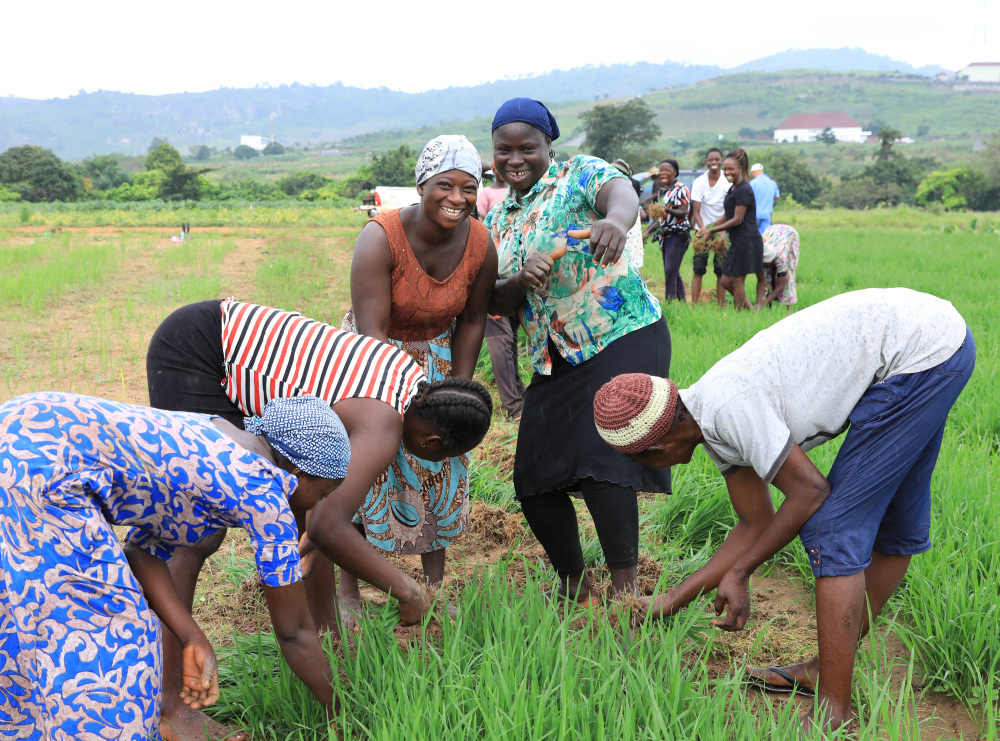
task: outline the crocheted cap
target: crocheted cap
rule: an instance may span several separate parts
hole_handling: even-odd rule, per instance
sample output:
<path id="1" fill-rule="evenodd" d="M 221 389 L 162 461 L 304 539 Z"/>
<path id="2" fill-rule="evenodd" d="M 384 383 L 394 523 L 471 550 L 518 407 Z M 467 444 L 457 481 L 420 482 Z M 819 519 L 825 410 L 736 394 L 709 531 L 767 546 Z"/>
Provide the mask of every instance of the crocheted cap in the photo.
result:
<path id="1" fill-rule="evenodd" d="M 618 375 L 602 386 L 595 396 L 594 403 L 595 424 L 600 435 L 609 445 L 626 454 L 637 454 L 647 449 L 661 437 L 673 424 L 678 398 L 677 386 L 670 380 L 638 373 Z"/>

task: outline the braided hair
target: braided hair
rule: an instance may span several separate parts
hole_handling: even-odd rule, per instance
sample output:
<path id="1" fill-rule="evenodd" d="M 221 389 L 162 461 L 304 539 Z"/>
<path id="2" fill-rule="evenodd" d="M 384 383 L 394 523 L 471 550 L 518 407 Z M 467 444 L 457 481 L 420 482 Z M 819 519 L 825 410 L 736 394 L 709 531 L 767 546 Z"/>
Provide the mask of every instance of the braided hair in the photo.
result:
<path id="1" fill-rule="evenodd" d="M 489 428 L 493 409 L 492 399 L 486 388 L 479 382 L 460 378 L 447 378 L 433 383 L 421 382 L 406 411 L 436 428 L 441 437 L 444 448 L 460 450 L 466 452 L 473 449 L 482 440 Z"/>
<path id="2" fill-rule="evenodd" d="M 731 159 L 735 161 L 740 168 L 744 179 L 749 179 L 749 163 L 748 156 L 744 149 L 740 148 L 729 152 L 725 159 Z"/>

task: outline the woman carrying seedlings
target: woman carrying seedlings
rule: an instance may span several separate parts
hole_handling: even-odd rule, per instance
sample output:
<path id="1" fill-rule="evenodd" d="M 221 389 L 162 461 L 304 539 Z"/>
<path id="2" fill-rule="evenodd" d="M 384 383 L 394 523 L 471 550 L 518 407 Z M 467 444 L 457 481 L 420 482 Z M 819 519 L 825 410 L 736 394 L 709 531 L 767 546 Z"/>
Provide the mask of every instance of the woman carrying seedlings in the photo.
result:
<path id="1" fill-rule="evenodd" d="M 749 167 L 748 158 L 744 150 L 738 149 L 729 153 L 723 163 L 724 176 L 731 186 L 724 200 L 724 221 L 700 230 L 697 236 L 707 239 L 713 234 L 724 231 L 728 232 L 730 247 L 724 258 L 720 285 L 733 296 L 736 311 L 752 307 L 745 294 L 745 276 L 752 273 L 758 275 L 756 304 L 760 304 L 763 297 L 763 242 L 755 220 L 755 196 L 749 182 Z"/>
<path id="2" fill-rule="evenodd" d="M 667 159 L 660 163 L 659 179 L 664 192 L 661 201 L 665 212 L 660 225 L 661 247 L 665 279 L 665 300 L 685 301 L 684 283 L 680 276 L 680 266 L 690 240 L 690 224 L 688 218 L 690 207 L 690 191 L 676 178 L 680 167 L 675 159 Z"/>
<path id="3" fill-rule="evenodd" d="M 345 321 L 345 328 L 396 346 L 414 360 L 431 382 L 449 378 L 472 379 L 483 340 L 489 299 L 496 279 L 497 256 L 487 229 L 475 217 L 482 167 L 478 152 L 465 136 L 443 135 L 431 140 L 422 151 L 415 168 L 416 187 L 421 199 L 418 204 L 381 214 L 367 224 L 356 241 L 351 272 L 352 306 Z M 468 457 L 465 453 L 433 461 L 400 445 L 394 459 L 375 481 L 355 521 L 362 524 L 369 543 L 386 554 L 409 555 L 420 554 L 425 578 L 430 585 L 442 584 L 446 550 L 468 526 Z M 345 624 L 355 626 L 362 603 L 356 576 L 342 570 L 338 596 Z"/>
<path id="4" fill-rule="evenodd" d="M 799 254 L 799 237 L 797 232 L 792 226 L 781 224 L 774 224 L 766 228 L 762 235 L 764 272 L 766 285 L 764 298 L 760 306 L 769 306 L 782 303 L 788 309 L 797 303 L 797 284 L 796 277 Z"/>
<path id="5" fill-rule="evenodd" d="M 560 580 L 556 594 L 590 606 L 600 599 L 595 585 L 586 572 L 571 493 L 580 492 L 592 513 L 615 593 L 635 590 L 638 553 L 638 515 L 636 491 L 670 492 L 669 472 L 649 470 L 606 448 L 586 415 L 598 387 L 624 369 L 669 368 L 671 346 L 669 332 L 658 304 L 639 275 L 622 257 L 627 232 L 636 220 L 637 198 L 626 177 L 604 161 L 582 155 L 565 162 L 554 161 L 551 144 L 560 135 L 556 120 L 541 102 L 517 97 L 501 105 L 492 124 L 495 167 L 511 188 L 506 199 L 492 210 L 486 222 L 497 245 L 500 268 L 490 309 L 505 315 L 517 314 L 530 342 L 535 373 L 526 393 L 518 437 L 513 475 L 516 494 L 531 529 L 544 548 Z M 567 238 L 567 230 L 590 227 L 589 243 Z"/>
<path id="6" fill-rule="evenodd" d="M 257 413 L 269 400 L 313 393 L 333 408 L 345 426 L 353 452 L 343 483 L 310 517 L 302 552 L 317 548 L 304 583 L 316 628 L 337 632 L 339 615 L 333 562 L 396 598 L 403 623 L 419 622 L 431 605 L 424 587 L 384 559 L 351 523 L 373 484 L 395 458 L 401 444 L 428 461 L 441 461 L 470 451 L 487 432 L 493 408 L 489 394 L 480 383 L 455 377 L 427 384 L 424 373 L 410 357 L 396 347 L 326 325 L 295 313 L 226 299 L 202 302 L 177 309 L 155 331 L 147 355 L 147 374 L 151 404 L 160 408 L 206 412 L 239 423 L 244 415 Z M 178 548 L 169 560 L 170 571 L 184 603 L 190 609 L 198 574 L 205 559 L 219 548 L 225 534 L 220 533 L 189 548 Z M 199 738 L 207 717 L 178 704 L 163 707 L 163 716 Z M 180 659 L 175 641 L 164 641 L 164 684 L 180 686 Z M 298 522 L 300 535 L 307 530 L 301 517 Z"/>
<path id="7" fill-rule="evenodd" d="M 311 618 L 302 581 L 295 519 L 335 489 L 347 470 L 351 450 L 343 424 L 327 404 L 311 396 L 270 401 L 260 418 L 247 419 L 247 429 L 215 416 L 162 411 L 72 394 L 40 393 L 14 398 L 0 406 L 0 527 L 0 577 L 5 588 L 0 593 L 0 663 L 4 667 L 0 725 L 18 738 L 96 741 L 123 739 L 182 738 L 179 728 L 161 720 L 160 620 L 183 645 L 183 683 L 176 684 L 172 701 L 197 709 L 213 704 L 220 694 L 214 651 L 176 591 L 165 562 L 175 550 L 236 526 L 249 532 L 275 633 L 287 663 L 331 714 L 334 708 L 331 667 Z M 111 526 L 132 526 L 123 548 Z"/>

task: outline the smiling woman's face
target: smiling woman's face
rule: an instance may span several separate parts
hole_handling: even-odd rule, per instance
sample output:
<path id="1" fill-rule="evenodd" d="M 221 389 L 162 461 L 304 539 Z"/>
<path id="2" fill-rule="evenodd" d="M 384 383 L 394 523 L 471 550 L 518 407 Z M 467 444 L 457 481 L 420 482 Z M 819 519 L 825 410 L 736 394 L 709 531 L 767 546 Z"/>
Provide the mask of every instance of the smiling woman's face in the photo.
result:
<path id="1" fill-rule="evenodd" d="M 475 211 L 478 192 L 478 182 L 475 177 L 461 170 L 455 169 L 436 174 L 416 188 L 421 197 L 421 206 L 431 221 L 447 229 L 454 229 Z"/>
<path id="2" fill-rule="evenodd" d="M 547 173 L 550 163 L 550 142 L 542 131 L 526 123 L 516 122 L 501 126 L 493 132 L 493 147 L 494 167 L 504 180 L 520 195 L 525 195 Z"/>

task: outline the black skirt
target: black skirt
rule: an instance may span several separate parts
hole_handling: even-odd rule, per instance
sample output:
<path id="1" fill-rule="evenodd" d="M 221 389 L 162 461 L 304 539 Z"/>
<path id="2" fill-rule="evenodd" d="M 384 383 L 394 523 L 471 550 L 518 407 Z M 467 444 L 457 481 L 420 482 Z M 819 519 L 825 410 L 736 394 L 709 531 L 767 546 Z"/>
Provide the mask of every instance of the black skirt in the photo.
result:
<path id="1" fill-rule="evenodd" d="M 146 356 L 147 382 L 151 406 L 165 410 L 203 413 L 221 417 L 242 429 L 244 415 L 226 395 L 222 384 L 226 377 L 222 344 L 221 300 L 211 300 L 181 307 L 168 316 L 153 334 Z"/>
<path id="2" fill-rule="evenodd" d="M 757 239 L 745 240 L 732 243 L 723 260 L 722 273 L 727 276 L 733 277 L 759 273 L 763 272 L 763 243 L 758 232 Z"/>
<path id="3" fill-rule="evenodd" d="M 665 377 L 669 375 L 671 340 L 666 321 L 662 317 L 654 323 L 617 339 L 592 358 L 576 366 L 569 364 L 549 341 L 549 351 L 552 358 L 552 374 L 547 376 L 536 373 L 526 391 L 517 444 L 513 475 L 517 499 L 545 492 L 562 490 L 577 491 L 581 480 L 587 477 L 647 492 L 671 492 L 670 469 L 654 470 L 634 461 L 608 445 L 598 434 L 594 420 L 593 400 L 600 387 L 618 374 L 636 372 Z"/>

